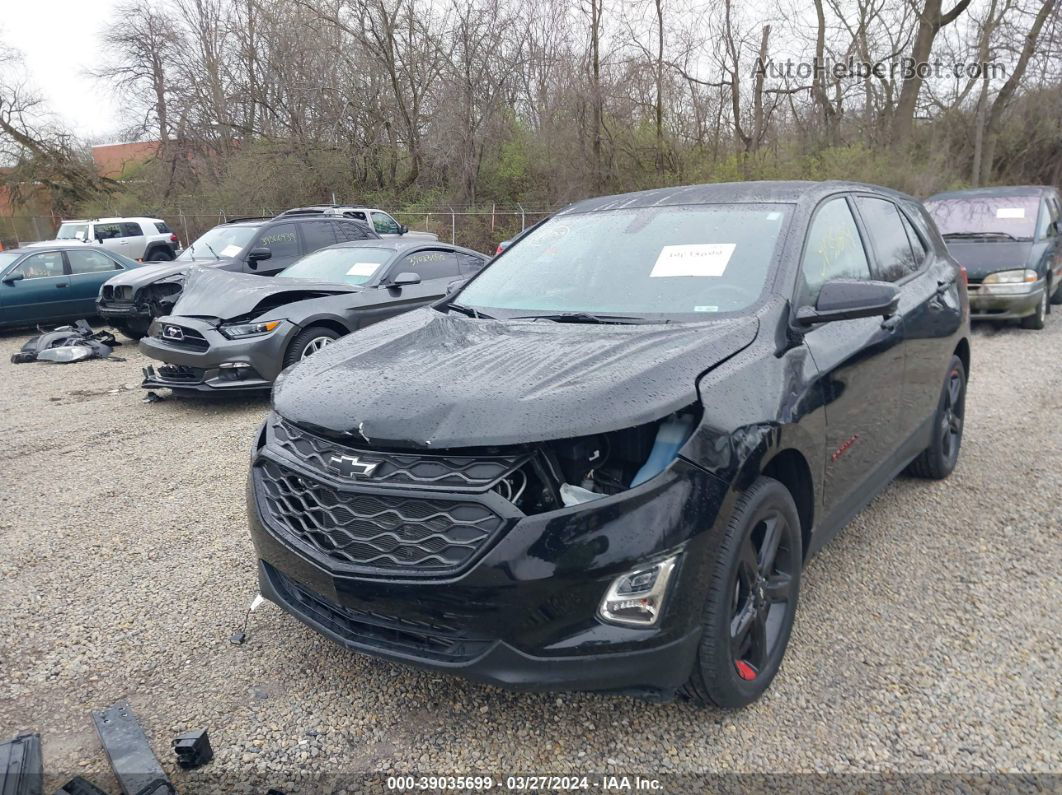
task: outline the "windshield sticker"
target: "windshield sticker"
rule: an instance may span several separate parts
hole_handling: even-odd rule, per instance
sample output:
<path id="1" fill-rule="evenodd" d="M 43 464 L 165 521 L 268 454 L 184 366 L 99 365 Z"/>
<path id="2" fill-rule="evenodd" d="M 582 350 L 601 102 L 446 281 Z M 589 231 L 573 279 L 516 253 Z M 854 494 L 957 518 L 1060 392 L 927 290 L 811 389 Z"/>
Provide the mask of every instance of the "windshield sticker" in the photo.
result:
<path id="1" fill-rule="evenodd" d="M 694 312 L 719 312 L 719 306 L 707 305 L 698 305 L 694 307 Z"/>
<path id="2" fill-rule="evenodd" d="M 234 244 L 230 244 L 222 249 L 221 253 L 220 251 L 221 256 L 228 257 L 233 257 L 239 254 L 243 247 Z"/>
<path id="3" fill-rule="evenodd" d="M 1025 219 L 1025 208 L 1018 208 L 998 208 L 996 211 L 996 217 L 999 219 Z"/>
<path id="4" fill-rule="evenodd" d="M 781 212 L 775 211 L 767 213 L 766 220 L 771 221 L 778 221 L 781 217 Z"/>
<path id="5" fill-rule="evenodd" d="M 663 247 L 649 277 L 671 277 L 682 276 L 705 277 L 717 277 L 722 276 L 736 247 L 734 243 L 711 244 L 671 245 Z"/>
<path id="6" fill-rule="evenodd" d="M 355 276 L 371 276 L 378 266 L 376 263 L 366 262 L 358 262 L 353 264 L 347 272 L 346 275 Z"/>

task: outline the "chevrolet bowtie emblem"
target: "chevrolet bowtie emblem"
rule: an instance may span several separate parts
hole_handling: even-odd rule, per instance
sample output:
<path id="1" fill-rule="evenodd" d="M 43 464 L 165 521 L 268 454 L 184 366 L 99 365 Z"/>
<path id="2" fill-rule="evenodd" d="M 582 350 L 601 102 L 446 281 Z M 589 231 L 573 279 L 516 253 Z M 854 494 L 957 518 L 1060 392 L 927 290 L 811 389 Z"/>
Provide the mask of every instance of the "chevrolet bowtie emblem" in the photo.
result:
<path id="1" fill-rule="evenodd" d="M 350 478 L 361 477 L 369 477 L 378 466 L 378 462 L 366 462 L 355 456 L 341 455 L 343 456 L 331 456 L 329 460 L 329 466 L 340 475 Z"/>

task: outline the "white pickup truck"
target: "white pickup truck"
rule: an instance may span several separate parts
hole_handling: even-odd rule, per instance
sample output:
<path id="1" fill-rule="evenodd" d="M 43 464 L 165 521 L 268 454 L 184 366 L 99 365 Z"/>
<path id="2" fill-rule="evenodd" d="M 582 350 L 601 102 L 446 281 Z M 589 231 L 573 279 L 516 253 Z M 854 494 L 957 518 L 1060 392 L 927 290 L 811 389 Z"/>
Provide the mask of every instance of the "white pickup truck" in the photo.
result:
<path id="1" fill-rule="evenodd" d="M 127 217 L 63 221 L 54 240 L 27 244 L 28 248 L 80 242 L 90 245 L 100 245 L 133 260 L 152 261 L 173 261 L 181 249 L 177 236 L 162 219 L 144 217 Z"/>

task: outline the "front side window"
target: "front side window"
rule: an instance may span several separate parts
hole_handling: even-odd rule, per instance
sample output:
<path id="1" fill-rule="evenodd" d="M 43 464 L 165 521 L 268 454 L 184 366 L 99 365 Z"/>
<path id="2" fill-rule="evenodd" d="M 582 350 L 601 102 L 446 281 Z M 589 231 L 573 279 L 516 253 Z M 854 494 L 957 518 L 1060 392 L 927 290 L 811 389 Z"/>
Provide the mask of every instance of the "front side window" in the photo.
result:
<path id="1" fill-rule="evenodd" d="M 823 284 L 832 279 L 840 278 L 870 280 L 871 276 L 868 259 L 857 227 L 847 202 L 844 198 L 837 198 L 823 204 L 816 213 L 808 232 L 801 268 L 803 283 L 801 289 L 801 303 L 814 306 Z"/>
<path id="2" fill-rule="evenodd" d="M 82 250 L 73 249 L 67 252 L 67 256 L 72 274 L 94 273 L 117 270 L 121 267 L 104 254 L 99 251 L 89 248 Z"/>
<path id="3" fill-rule="evenodd" d="M 389 215 L 380 211 L 372 212 L 372 221 L 375 231 L 379 234 L 400 234 L 401 230 L 399 224 Z"/>
<path id="4" fill-rule="evenodd" d="M 211 261 L 223 258 L 234 257 L 240 254 L 260 228 L 259 226 L 223 226 L 213 228 L 204 234 L 186 248 L 177 259 L 181 261 Z"/>
<path id="5" fill-rule="evenodd" d="M 777 246 L 790 214 L 790 204 L 720 204 L 613 209 L 582 213 L 565 213 L 551 218 L 491 262 L 459 295 L 457 302 L 493 314 L 492 310 L 557 313 L 592 313 L 671 316 L 689 315 L 689 319 L 703 319 L 706 314 L 744 310 L 758 300 L 765 290 L 777 258 Z"/>
<path id="6" fill-rule="evenodd" d="M 276 259 L 297 257 L 299 253 L 297 236 L 295 225 L 291 223 L 281 223 L 264 230 L 254 247 L 265 247 L 271 249 L 272 257 Z"/>
<path id="7" fill-rule="evenodd" d="M 895 282 L 917 270 L 908 236 L 895 204 L 883 199 L 860 196 L 855 200 L 876 255 L 876 278 L 884 281 Z"/>
<path id="8" fill-rule="evenodd" d="M 366 283 L 380 271 L 392 257 L 394 252 L 390 250 L 364 247 L 334 247 L 316 251 L 301 258 L 279 273 L 276 278 L 292 278 L 358 285 Z"/>
<path id="9" fill-rule="evenodd" d="M 94 233 L 97 240 L 104 240 L 121 238 L 123 234 L 120 223 L 103 223 L 94 225 Z"/>
<path id="10" fill-rule="evenodd" d="M 926 206 L 944 238 L 975 238 L 1028 240 L 1033 238 L 1040 202 L 1035 195 L 1021 196 L 1006 196 L 938 199 L 926 202 Z"/>
<path id="11" fill-rule="evenodd" d="M 389 275 L 392 279 L 400 273 L 409 272 L 417 273 L 423 281 L 441 278 L 456 278 L 461 272 L 454 252 L 438 250 L 423 250 L 403 256 L 392 268 Z"/>
<path id="12" fill-rule="evenodd" d="M 27 257 L 14 270 L 11 275 L 19 273 L 26 279 L 30 279 L 56 277 L 64 275 L 62 252 L 45 252 Z"/>

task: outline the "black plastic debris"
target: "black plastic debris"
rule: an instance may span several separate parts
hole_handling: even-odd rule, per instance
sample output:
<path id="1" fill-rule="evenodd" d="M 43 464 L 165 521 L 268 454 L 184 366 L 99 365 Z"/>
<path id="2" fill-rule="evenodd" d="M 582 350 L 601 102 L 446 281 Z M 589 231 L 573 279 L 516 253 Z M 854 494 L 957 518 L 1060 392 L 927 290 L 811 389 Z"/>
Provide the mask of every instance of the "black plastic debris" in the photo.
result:
<path id="1" fill-rule="evenodd" d="M 0 794 L 5 795 L 41 795 L 43 784 L 43 767 L 39 734 L 28 733 L 17 736 L 12 740 L 0 744 Z"/>
<path id="2" fill-rule="evenodd" d="M 54 795 L 108 795 L 105 791 L 101 789 L 94 784 L 80 776 L 76 776 L 70 780 L 55 792 Z"/>
<path id="3" fill-rule="evenodd" d="M 177 736 L 172 743 L 177 756 L 178 765 L 184 769 L 194 769 L 206 764 L 213 759 L 213 752 L 209 742 L 208 734 L 206 728 L 183 733 Z"/>
<path id="4" fill-rule="evenodd" d="M 114 347 L 121 345 L 109 331 L 94 331 L 85 320 L 79 320 L 73 325 L 62 326 L 50 332 L 43 332 L 24 343 L 20 351 L 11 357 L 12 363 L 24 363 L 36 361 L 48 361 L 58 363 L 70 363 L 89 359 L 110 357 Z"/>
<path id="5" fill-rule="evenodd" d="M 119 702 L 105 710 L 90 713 L 104 749 L 108 756 L 112 769 L 124 795 L 175 795 L 176 791 L 165 774 L 131 708 L 127 702 Z"/>

